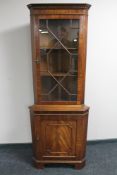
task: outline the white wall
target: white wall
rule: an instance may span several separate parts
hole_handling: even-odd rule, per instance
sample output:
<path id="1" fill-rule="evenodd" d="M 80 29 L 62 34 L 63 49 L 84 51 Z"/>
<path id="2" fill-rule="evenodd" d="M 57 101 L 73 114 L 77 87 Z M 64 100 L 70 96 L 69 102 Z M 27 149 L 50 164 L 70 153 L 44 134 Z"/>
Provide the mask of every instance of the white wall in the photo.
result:
<path id="1" fill-rule="evenodd" d="M 0 0 L 0 143 L 16 143 L 31 142 L 30 120 L 28 106 L 33 105 L 32 69 L 31 71 L 31 56 L 30 33 L 30 29 L 29 25 L 30 17 L 29 11 L 26 6 L 27 4 L 32 3 L 39 3 L 40 1 L 22 0 L 18 1 L 14 0 Z M 90 106 L 89 124 L 88 131 L 88 140 L 104 139 L 113 138 L 117 138 L 117 112 L 116 108 L 117 102 L 117 95 L 116 91 L 117 87 L 117 44 L 117 0 L 99 0 L 75 1 L 74 2 L 81 3 L 84 2 L 93 5 L 89 11 L 88 40 L 87 66 L 86 87 L 86 96 L 85 100 L 86 104 Z M 51 1 L 47 0 L 40 2 L 53 2 Z M 72 2 L 74 1 L 64 1 L 67 2 Z M 63 2 L 62 0 L 57 2 Z"/>

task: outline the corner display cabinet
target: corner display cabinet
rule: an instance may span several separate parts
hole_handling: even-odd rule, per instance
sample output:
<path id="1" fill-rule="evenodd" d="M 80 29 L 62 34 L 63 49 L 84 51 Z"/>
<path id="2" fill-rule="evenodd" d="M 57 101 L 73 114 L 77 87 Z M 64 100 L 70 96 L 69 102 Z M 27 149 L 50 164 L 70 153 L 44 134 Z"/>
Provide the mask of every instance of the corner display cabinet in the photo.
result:
<path id="1" fill-rule="evenodd" d="M 88 112 L 89 108 L 84 103 L 85 78 L 86 60 L 87 27 L 88 10 L 91 6 L 88 4 L 29 4 L 28 7 L 30 9 L 31 23 L 32 51 L 33 78 L 34 94 L 34 104 L 30 108 L 32 132 L 33 148 L 33 159 L 34 163 L 37 168 L 43 168 L 45 164 L 55 163 L 70 164 L 74 164 L 77 169 L 82 168 L 85 164 L 86 139 L 87 135 Z"/>

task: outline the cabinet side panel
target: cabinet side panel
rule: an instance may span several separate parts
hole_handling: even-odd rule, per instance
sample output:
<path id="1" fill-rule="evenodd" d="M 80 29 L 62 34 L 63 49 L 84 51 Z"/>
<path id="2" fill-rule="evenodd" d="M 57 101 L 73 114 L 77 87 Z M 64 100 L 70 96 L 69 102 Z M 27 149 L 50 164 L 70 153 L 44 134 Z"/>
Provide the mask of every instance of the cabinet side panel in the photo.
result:
<path id="1" fill-rule="evenodd" d="M 80 93 L 79 92 L 79 97 L 81 104 L 84 104 L 84 100 L 85 86 L 85 81 L 86 65 L 86 54 L 87 38 L 87 24 L 88 16 L 81 16 L 80 21 L 80 33 L 79 48 L 79 59 L 80 57 L 79 62 L 79 83 L 78 81 L 79 85 L 78 90 Z"/>
<path id="2" fill-rule="evenodd" d="M 32 51 L 32 61 L 33 77 L 33 81 L 34 97 L 34 102 L 37 103 L 38 101 L 38 95 L 39 87 L 37 85 L 37 64 L 36 60 L 38 59 L 39 51 L 39 41 L 38 26 L 38 19 L 35 15 L 31 15 L 30 19 L 31 23 L 31 35 Z"/>
<path id="3" fill-rule="evenodd" d="M 80 159 L 85 159 L 86 142 L 87 132 L 88 117 L 88 114 L 85 115 L 84 113 L 84 116 L 79 117 L 77 121 L 77 131 L 76 146 L 76 154 L 79 160 Z"/>
<path id="4" fill-rule="evenodd" d="M 40 116 L 37 115 L 36 117 L 35 114 L 31 114 L 31 121 L 32 135 L 32 139 L 33 143 L 32 141 L 33 149 L 33 155 L 35 159 L 41 159 L 42 155 L 42 149 L 43 151 L 42 144 L 42 138 L 41 127 Z"/>

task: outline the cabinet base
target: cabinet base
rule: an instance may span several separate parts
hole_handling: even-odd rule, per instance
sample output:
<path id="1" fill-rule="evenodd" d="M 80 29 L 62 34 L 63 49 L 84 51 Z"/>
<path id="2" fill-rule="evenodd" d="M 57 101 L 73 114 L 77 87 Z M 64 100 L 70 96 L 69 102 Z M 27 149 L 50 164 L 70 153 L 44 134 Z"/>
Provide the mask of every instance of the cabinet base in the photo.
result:
<path id="1" fill-rule="evenodd" d="M 35 167 L 39 169 L 43 169 L 45 164 L 67 164 L 74 165 L 76 169 L 80 169 L 84 167 L 85 163 L 86 141 L 87 132 L 88 114 L 89 108 L 85 106 L 86 105 L 80 106 L 76 111 L 76 106 L 72 106 L 69 110 L 69 105 L 64 106 L 65 110 L 61 105 L 56 108 L 59 110 L 52 109 L 56 107 L 50 106 L 43 107 L 43 111 L 39 110 L 39 106 L 36 107 L 38 108 L 30 108 L 31 116 L 32 135 L 33 141 L 33 152 L 34 150 L 33 159 Z"/>
<path id="2" fill-rule="evenodd" d="M 47 160 L 43 161 L 45 160 L 41 161 L 37 160 L 33 160 L 34 162 L 34 166 L 38 169 L 43 169 L 45 165 L 50 164 L 59 164 L 57 163 L 62 164 L 66 164 L 73 165 L 76 167 L 74 168 L 79 170 L 82 169 L 85 165 L 86 160 L 85 162 L 85 160 L 79 161 L 48 161 L 50 160 L 46 161 Z"/>

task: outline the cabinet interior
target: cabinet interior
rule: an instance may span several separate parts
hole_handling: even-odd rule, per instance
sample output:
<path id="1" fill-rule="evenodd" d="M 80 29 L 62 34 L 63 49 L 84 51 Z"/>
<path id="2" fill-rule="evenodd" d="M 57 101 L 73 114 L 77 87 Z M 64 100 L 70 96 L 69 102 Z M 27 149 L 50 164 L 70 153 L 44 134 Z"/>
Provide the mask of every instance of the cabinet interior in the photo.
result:
<path id="1" fill-rule="evenodd" d="M 59 19 L 55 20 L 51 19 L 47 20 L 46 19 L 42 19 L 40 20 L 39 21 L 39 35 L 40 41 L 39 39 L 40 53 L 40 71 L 41 79 L 40 77 L 41 87 L 40 95 L 41 97 L 41 101 L 77 101 L 77 89 L 78 83 L 77 85 L 78 69 L 78 48 L 79 26 L 79 20 L 63 19 Z"/>

